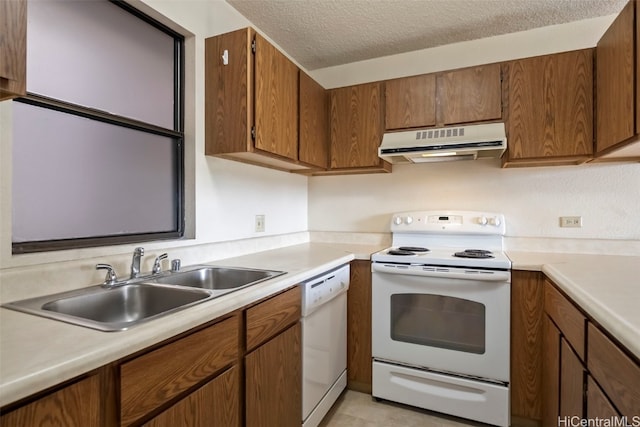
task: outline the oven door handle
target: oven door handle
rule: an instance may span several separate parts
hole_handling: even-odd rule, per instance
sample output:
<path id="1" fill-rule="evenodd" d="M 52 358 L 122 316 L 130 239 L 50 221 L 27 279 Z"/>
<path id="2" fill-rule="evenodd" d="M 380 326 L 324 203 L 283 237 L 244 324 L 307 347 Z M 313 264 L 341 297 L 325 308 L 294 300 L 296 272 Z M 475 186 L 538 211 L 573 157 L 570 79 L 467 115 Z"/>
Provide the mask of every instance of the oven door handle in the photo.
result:
<path id="1" fill-rule="evenodd" d="M 468 280 L 498 282 L 510 282 L 511 275 L 510 271 L 496 270 L 485 270 L 469 268 L 464 268 L 440 266 L 432 266 L 405 264 L 382 263 L 374 262 L 372 265 L 372 271 L 381 273 L 422 276 L 428 277 L 447 278 Z"/>

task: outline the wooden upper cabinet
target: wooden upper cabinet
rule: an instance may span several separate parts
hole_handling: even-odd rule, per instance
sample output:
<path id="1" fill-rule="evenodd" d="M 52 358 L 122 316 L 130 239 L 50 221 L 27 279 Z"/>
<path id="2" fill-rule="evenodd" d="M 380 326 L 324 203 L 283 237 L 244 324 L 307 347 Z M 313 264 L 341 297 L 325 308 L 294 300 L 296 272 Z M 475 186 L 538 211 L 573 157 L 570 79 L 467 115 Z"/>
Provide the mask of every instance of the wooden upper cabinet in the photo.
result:
<path id="1" fill-rule="evenodd" d="M 440 116 L 437 122 L 447 125 L 498 120 L 502 118 L 502 105 L 501 72 L 500 64 L 486 65 L 447 72 L 439 75 L 437 84 L 438 92 L 437 97 Z"/>
<path id="2" fill-rule="evenodd" d="M 385 81 L 385 128 L 389 130 L 449 125 L 499 120 L 502 116 L 501 71 L 499 64 L 492 64 L 434 74 L 427 74 Z"/>
<path id="3" fill-rule="evenodd" d="M 313 169 L 315 165 L 310 165 L 299 159 L 298 148 L 298 112 L 299 70 L 295 64 L 251 28 L 247 28 L 205 39 L 205 154 L 288 171 L 301 171 Z"/>
<path id="4" fill-rule="evenodd" d="M 396 79 L 385 82 L 385 128 L 388 130 L 421 127 L 435 126 L 436 122 L 436 77 L 434 73 Z"/>
<path id="5" fill-rule="evenodd" d="M 596 49 L 596 74 L 597 78 L 596 87 L 596 154 L 598 155 L 632 137 L 637 133 L 636 124 L 636 101 L 635 84 L 636 74 L 635 53 L 636 49 L 634 41 L 635 2 L 630 1 L 598 42 Z"/>
<path id="6" fill-rule="evenodd" d="M 26 95 L 26 51 L 27 11 L 27 0 L 14 0 L 8 1 L 4 0 L 0 2 L 0 30 L 2 33 L 0 36 L 0 100 L 10 99 L 16 97 Z"/>
<path id="7" fill-rule="evenodd" d="M 331 169 L 356 173 L 361 172 L 387 172 L 391 171 L 391 165 L 378 157 L 378 148 L 381 142 L 384 130 L 384 82 L 376 82 L 340 88 L 331 90 Z"/>
<path id="8" fill-rule="evenodd" d="M 256 148 L 294 160 L 298 159 L 298 69 L 296 65 L 258 34 L 255 34 L 255 126 L 256 130 L 255 143 Z"/>
<path id="9" fill-rule="evenodd" d="M 503 157 L 503 166 L 562 164 L 578 164 L 587 161 L 593 154 L 593 49 L 582 50 L 510 61 L 504 64 L 504 73 L 503 90 L 506 95 L 506 125 L 508 146 L 507 155 Z"/>
<path id="10" fill-rule="evenodd" d="M 299 84 L 299 159 L 304 162 L 325 169 L 328 167 L 329 154 L 329 92 L 305 73 L 300 70 Z"/>
<path id="11" fill-rule="evenodd" d="M 251 129 L 253 122 L 253 57 L 251 53 L 251 45 L 254 32 L 248 29 L 244 29 L 205 39 L 205 154 L 211 156 L 252 151 Z M 225 52 L 228 59 L 226 65 L 223 58 Z"/>

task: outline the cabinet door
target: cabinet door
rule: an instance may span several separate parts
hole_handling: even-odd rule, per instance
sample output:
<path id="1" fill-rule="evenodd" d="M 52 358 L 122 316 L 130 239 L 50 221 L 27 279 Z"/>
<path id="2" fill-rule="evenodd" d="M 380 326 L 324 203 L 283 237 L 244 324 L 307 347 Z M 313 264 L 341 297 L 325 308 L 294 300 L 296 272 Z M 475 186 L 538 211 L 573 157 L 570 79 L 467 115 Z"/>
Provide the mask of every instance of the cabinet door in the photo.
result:
<path id="1" fill-rule="evenodd" d="M 335 89 L 331 90 L 331 169 L 378 167 L 384 162 L 378 157 L 377 151 L 382 139 L 384 123 L 383 100 L 383 82 L 371 83 Z"/>
<path id="2" fill-rule="evenodd" d="M 542 395 L 542 426 L 552 426 L 557 425 L 559 410 L 560 366 L 560 333 L 548 316 L 544 315 L 542 323 L 543 329 L 542 389 L 544 392 Z"/>
<path id="3" fill-rule="evenodd" d="M 511 61 L 505 65 L 506 73 L 505 83 L 508 101 L 507 117 L 508 161 L 538 160 L 538 164 L 563 164 L 580 163 L 587 160 L 593 153 L 593 88 L 593 50 L 583 50 Z"/>
<path id="4" fill-rule="evenodd" d="M 436 122 L 436 76 L 434 73 L 415 76 L 391 80 L 385 82 L 385 126 L 387 130 L 435 126 Z"/>
<path id="5" fill-rule="evenodd" d="M 26 51 L 27 11 L 27 0 L 14 0 L 8 1 L 4 0 L 0 2 L 0 31 L 3 33 L 0 36 L 0 100 L 8 99 L 18 96 L 22 96 L 26 94 Z"/>
<path id="6" fill-rule="evenodd" d="M 251 143 L 250 128 L 253 124 L 252 90 L 251 57 L 250 49 L 252 36 L 252 31 L 247 28 L 205 39 L 205 155 L 214 155 L 249 151 Z M 225 52 L 228 60 L 226 65 L 222 58 Z"/>
<path id="7" fill-rule="evenodd" d="M 234 366 L 206 384 L 144 425 L 148 427 L 173 427 L 177 426 L 204 427 L 216 426 L 221 427 L 240 427 L 239 384 L 239 368 Z"/>
<path id="8" fill-rule="evenodd" d="M 543 289 L 544 282 L 540 272 L 512 270 L 511 300 L 511 415 L 528 419 L 540 420 L 542 412 L 542 367 L 543 343 L 542 322 L 544 314 Z"/>
<path id="9" fill-rule="evenodd" d="M 606 418 L 610 419 L 619 415 L 600 387 L 596 383 L 593 378 L 589 374 L 587 382 L 587 418 L 589 419 L 602 418 L 600 419 Z"/>
<path id="10" fill-rule="evenodd" d="M 441 116 L 437 121 L 445 125 L 495 120 L 501 119 L 502 111 L 501 69 L 499 64 L 481 66 L 447 72 L 438 77 L 438 103 Z"/>
<path id="11" fill-rule="evenodd" d="M 294 160 L 298 158 L 298 67 L 262 37 L 256 33 L 255 72 L 255 125 L 256 129 L 255 148 Z"/>
<path id="12" fill-rule="evenodd" d="M 0 426 L 42 426 L 46 425 L 72 427 L 101 427 L 101 403 L 105 398 L 101 391 L 99 375 L 93 375 L 89 377 L 50 394 L 31 403 L 0 416 Z"/>
<path id="13" fill-rule="evenodd" d="M 246 427 L 252 427 L 295 427 L 300 427 L 302 414 L 301 375 L 301 326 L 299 322 L 293 326 L 247 355 L 245 357 Z"/>
<path id="14" fill-rule="evenodd" d="M 635 117 L 634 66 L 634 12 L 635 2 L 630 1 L 599 41 L 596 48 L 596 100 L 596 151 L 599 153 L 633 136 L 635 129 L 634 125 Z"/>
<path id="15" fill-rule="evenodd" d="M 566 340 L 563 337 L 561 341 L 560 376 L 560 400 L 559 415 L 562 417 L 583 417 L 584 401 L 584 375 L 585 371 L 581 362 L 577 355 L 574 353 Z"/>
<path id="16" fill-rule="evenodd" d="M 632 416 L 637 414 L 640 407 L 640 365 L 636 358 L 630 357 L 616 344 L 607 337 L 593 323 L 588 322 L 588 368 L 591 374 L 598 382 L 608 397 L 615 405 L 623 415 Z"/>
<path id="17" fill-rule="evenodd" d="M 348 388 L 354 390 L 370 394 L 372 389 L 372 379 L 371 318 L 372 314 L 371 287 L 371 262 L 364 260 L 356 260 L 351 262 L 350 284 L 347 297 L 347 371 Z"/>
<path id="18" fill-rule="evenodd" d="M 323 168 L 328 168 L 329 150 L 329 92 L 316 82 L 304 72 L 300 70 L 299 93 L 299 160 L 306 163 Z"/>

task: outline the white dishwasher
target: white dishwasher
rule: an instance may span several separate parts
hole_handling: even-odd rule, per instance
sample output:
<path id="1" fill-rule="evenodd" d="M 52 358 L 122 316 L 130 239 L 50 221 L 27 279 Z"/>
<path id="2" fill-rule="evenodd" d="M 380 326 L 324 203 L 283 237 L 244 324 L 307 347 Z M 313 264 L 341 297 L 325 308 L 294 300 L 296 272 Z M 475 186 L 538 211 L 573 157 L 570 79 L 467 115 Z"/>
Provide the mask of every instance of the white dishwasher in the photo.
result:
<path id="1" fill-rule="evenodd" d="M 349 265 L 344 265 L 320 275 L 302 284 L 302 352 L 303 356 L 302 413 L 302 427 L 316 427 L 324 417 L 346 386 L 347 380 L 346 372 L 347 304 L 347 293 L 350 277 Z"/>

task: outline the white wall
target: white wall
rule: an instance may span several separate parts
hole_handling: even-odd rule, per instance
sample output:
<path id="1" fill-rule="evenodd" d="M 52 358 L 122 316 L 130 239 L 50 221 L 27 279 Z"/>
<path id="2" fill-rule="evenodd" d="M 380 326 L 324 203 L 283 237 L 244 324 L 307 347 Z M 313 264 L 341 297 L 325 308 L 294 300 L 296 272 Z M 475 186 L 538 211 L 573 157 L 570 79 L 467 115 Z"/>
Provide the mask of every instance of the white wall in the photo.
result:
<path id="1" fill-rule="evenodd" d="M 537 237 L 640 240 L 640 164 L 607 164 L 574 166 L 502 169 L 498 160 L 480 160 L 394 166 L 392 174 L 315 177 L 311 179 L 309 187 L 309 226 L 311 231 L 388 232 L 391 213 L 413 210 L 450 209 L 503 212 L 507 221 L 507 235 L 513 237 Z M 583 228 L 560 228 L 558 216 L 583 216 Z"/>
<path id="2" fill-rule="evenodd" d="M 307 177 L 205 156 L 204 147 L 204 38 L 241 28 L 252 24 L 222 0 L 200 1 L 132 0 L 132 4 L 186 36 L 186 92 L 185 96 L 186 142 L 186 204 L 188 223 L 186 240 L 143 244 L 147 249 L 159 251 L 165 248 L 196 245 L 233 240 L 307 231 Z M 104 255 L 104 261 L 109 262 L 109 255 L 129 254 L 135 245 L 124 245 L 111 247 L 13 256 L 11 252 L 11 101 L 0 102 L 0 270 L 11 267 L 90 258 Z M 255 214 L 266 214 L 266 232 L 254 233 Z"/>

